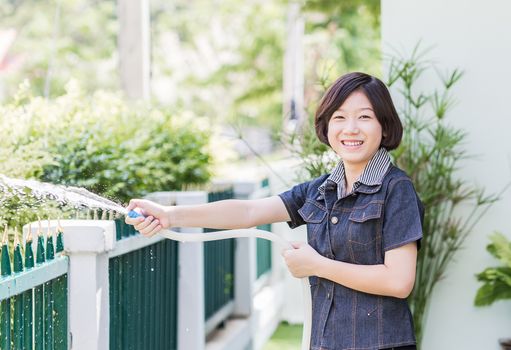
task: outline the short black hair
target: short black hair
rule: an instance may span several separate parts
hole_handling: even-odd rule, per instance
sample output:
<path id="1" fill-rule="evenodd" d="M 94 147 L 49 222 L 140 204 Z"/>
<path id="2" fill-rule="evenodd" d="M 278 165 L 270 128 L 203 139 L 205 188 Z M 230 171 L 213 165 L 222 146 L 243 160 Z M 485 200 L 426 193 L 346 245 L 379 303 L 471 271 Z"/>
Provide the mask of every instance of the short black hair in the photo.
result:
<path id="1" fill-rule="evenodd" d="M 365 73 L 357 72 L 353 72 L 344 75 L 339 78 L 330 86 L 321 100 L 315 116 L 315 125 L 316 133 L 321 142 L 329 146 L 328 137 L 328 126 L 330 119 L 335 111 L 339 109 L 349 95 L 356 91 L 360 91 L 364 93 L 371 103 L 377 119 L 382 127 L 383 136 L 380 147 L 383 147 L 389 151 L 397 148 L 401 141 L 403 131 L 403 127 L 388 90 L 385 84 L 377 78 Z"/>

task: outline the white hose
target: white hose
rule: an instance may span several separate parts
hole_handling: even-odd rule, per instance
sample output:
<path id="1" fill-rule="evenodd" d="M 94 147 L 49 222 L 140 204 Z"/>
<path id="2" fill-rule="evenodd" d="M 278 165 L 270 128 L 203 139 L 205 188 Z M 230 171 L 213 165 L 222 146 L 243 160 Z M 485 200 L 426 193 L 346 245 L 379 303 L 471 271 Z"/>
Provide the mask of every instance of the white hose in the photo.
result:
<path id="1" fill-rule="evenodd" d="M 276 243 L 286 249 L 293 249 L 290 243 L 285 240 L 281 237 L 271 232 L 255 229 L 244 229 L 217 231 L 208 233 L 184 233 L 172 231 L 173 230 L 164 229 L 159 232 L 160 235 L 169 239 L 184 242 L 199 242 L 219 240 L 233 238 L 237 238 L 250 237 L 266 239 Z M 308 278 L 301 278 L 304 301 L 304 317 L 301 350 L 310 350 L 311 325 L 312 319 L 312 309 L 310 288 Z"/>

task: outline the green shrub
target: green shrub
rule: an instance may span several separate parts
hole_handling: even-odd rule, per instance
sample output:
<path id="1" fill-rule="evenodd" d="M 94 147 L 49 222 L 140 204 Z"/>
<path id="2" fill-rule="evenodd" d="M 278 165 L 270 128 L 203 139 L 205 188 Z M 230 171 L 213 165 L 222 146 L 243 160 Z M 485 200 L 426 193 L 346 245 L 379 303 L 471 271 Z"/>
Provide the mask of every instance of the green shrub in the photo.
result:
<path id="1" fill-rule="evenodd" d="M 0 126 L 5 135 L 0 140 L 0 172 L 11 177 L 36 179 L 52 183 L 85 187 L 93 192 L 124 203 L 130 198 L 142 196 L 148 192 L 166 190 L 179 190 L 191 185 L 205 184 L 210 178 L 211 155 L 208 149 L 209 141 L 207 130 L 208 125 L 203 120 L 181 113 L 178 117 L 167 110 L 152 108 L 146 103 L 127 103 L 120 94 L 97 92 L 91 96 L 85 96 L 77 85 L 71 82 L 67 85 L 65 94 L 53 100 L 30 96 L 27 84 L 23 87 L 10 103 L 0 107 Z"/>

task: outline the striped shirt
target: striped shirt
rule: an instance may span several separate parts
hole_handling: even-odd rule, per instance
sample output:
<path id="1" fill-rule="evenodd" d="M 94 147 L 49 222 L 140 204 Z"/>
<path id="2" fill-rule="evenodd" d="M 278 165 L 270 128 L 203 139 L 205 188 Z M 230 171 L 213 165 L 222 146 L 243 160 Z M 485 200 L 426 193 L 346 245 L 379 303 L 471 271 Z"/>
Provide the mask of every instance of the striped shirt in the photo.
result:
<path id="1" fill-rule="evenodd" d="M 389 155 L 385 148 L 380 148 L 371 159 L 366 166 L 360 177 L 358 179 L 353 185 L 353 191 L 355 191 L 362 183 L 369 186 L 381 185 L 384 177 L 388 169 L 391 164 L 391 160 Z M 318 189 L 320 193 L 324 195 L 326 186 L 328 182 L 332 182 L 337 185 L 337 193 L 339 200 L 352 192 L 346 190 L 346 184 L 345 169 L 342 159 L 333 170 L 327 179 L 322 183 Z"/>

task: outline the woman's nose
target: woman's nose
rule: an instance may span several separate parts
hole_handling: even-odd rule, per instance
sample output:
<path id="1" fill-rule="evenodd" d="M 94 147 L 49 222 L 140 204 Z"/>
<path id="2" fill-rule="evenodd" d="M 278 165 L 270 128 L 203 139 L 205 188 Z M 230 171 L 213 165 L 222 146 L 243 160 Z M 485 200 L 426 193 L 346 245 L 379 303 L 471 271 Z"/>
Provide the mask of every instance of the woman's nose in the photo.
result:
<path id="1" fill-rule="evenodd" d="M 353 134 L 357 134 L 359 131 L 358 124 L 356 120 L 357 119 L 348 119 L 346 124 L 345 125 L 345 133 Z"/>

